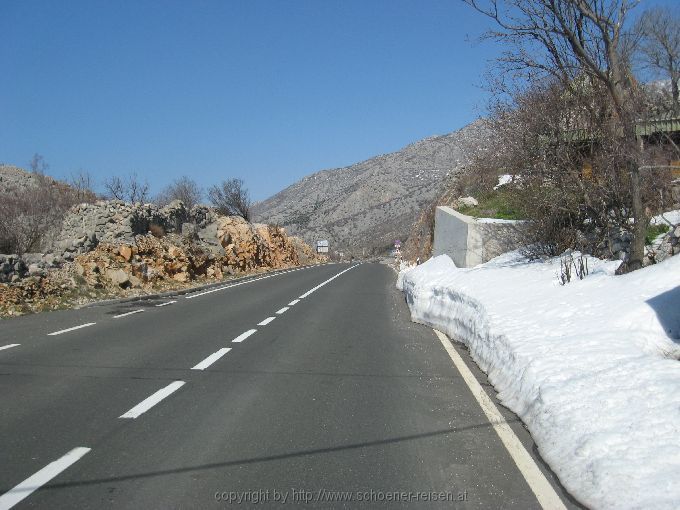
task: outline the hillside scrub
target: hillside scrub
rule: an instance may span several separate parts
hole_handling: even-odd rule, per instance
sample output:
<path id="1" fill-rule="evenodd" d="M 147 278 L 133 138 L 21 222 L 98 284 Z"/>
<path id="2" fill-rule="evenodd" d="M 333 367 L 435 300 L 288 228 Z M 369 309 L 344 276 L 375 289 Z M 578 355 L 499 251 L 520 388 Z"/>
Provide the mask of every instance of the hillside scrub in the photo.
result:
<path id="1" fill-rule="evenodd" d="M 531 220 L 524 234 L 525 244 L 531 245 L 536 255 L 556 255 L 570 249 L 600 256 L 612 256 L 614 239 L 623 235 L 633 239 L 636 234 L 633 210 L 634 199 L 628 162 L 633 155 L 627 139 L 620 137 L 620 124 L 613 120 L 613 106 L 606 102 L 598 84 L 585 78 L 566 87 L 557 82 L 534 86 L 513 96 L 508 102 L 497 101 L 489 124 L 496 141 L 492 149 L 479 154 L 466 171 L 466 178 L 457 183 L 459 194 L 474 192 L 481 201 L 491 203 L 477 208 L 459 208 L 464 214 L 483 215 L 489 206 L 495 207 L 501 218 Z M 636 148 L 634 156 L 639 167 L 654 167 L 654 171 L 642 172 L 639 177 L 638 193 L 645 207 L 645 234 L 649 217 L 669 207 L 671 171 L 662 164 L 676 157 L 677 147 L 668 142 Z M 659 104 L 650 89 L 641 88 L 636 98 L 642 116 L 650 110 L 650 106 Z M 492 184 L 499 174 L 522 174 L 520 179 L 495 191 Z"/>
<path id="2" fill-rule="evenodd" d="M 83 187 L 76 188 L 57 181 L 41 173 L 34 172 L 22 181 L 13 182 L 6 177 L 0 190 L 0 253 L 11 253 L 22 254 L 26 252 L 39 251 L 49 244 L 49 238 L 61 227 L 61 222 L 69 208 L 78 203 L 94 201 L 96 197 L 92 191 Z"/>
<path id="3" fill-rule="evenodd" d="M 464 0 L 469 5 L 492 20 L 495 26 L 484 37 L 503 43 L 505 51 L 498 59 L 494 82 L 488 85 L 497 92 L 492 111 L 495 144 L 479 170 L 495 168 L 501 173 L 521 173 L 524 177 L 524 210 L 533 225 L 528 240 L 545 253 L 554 254 L 571 247 L 592 253 L 604 252 L 613 235 L 624 233 L 629 240 L 629 247 L 624 258 L 623 271 L 638 269 L 643 265 L 645 233 L 651 216 L 661 209 L 665 189 L 670 180 L 669 161 L 679 158 L 679 148 L 668 133 L 653 123 L 659 116 L 677 115 L 677 102 L 659 93 L 659 88 L 641 86 L 643 76 L 636 76 L 631 62 L 650 39 L 650 31 L 634 31 L 628 22 L 630 11 L 637 3 L 624 0 L 567 0 L 560 2 L 549 0 Z M 640 122 L 646 123 L 649 130 L 639 135 Z M 672 71 L 669 78 L 678 79 Z"/>
<path id="4" fill-rule="evenodd" d="M 483 193 L 477 197 L 478 205 L 474 206 L 459 205 L 455 207 L 460 213 L 470 216 L 480 218 L 489 218 L 511 220 L 523 220 L 525 218 L 520 211 L 520 204 L 517 203 L 517 196 L 510 187 L 506 186 L 500 189 L 488 191 Z"/>

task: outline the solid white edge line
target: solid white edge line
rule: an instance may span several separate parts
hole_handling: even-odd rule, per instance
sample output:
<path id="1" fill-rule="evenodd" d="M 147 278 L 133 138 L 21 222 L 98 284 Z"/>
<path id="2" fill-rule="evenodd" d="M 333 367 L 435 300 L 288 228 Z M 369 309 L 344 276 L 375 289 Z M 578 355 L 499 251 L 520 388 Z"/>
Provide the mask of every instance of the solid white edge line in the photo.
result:
<path id="1" fill-rule="evenodd" d="M 136 310 L 113 316 L 114 319 L 120 318 L 135 314 L 144 312 L 144 309 L 140 309 Z"/>
<path id="2" fill-rule="evenodd" d="M 191 299 L 212 293 L 242 285 L 250 283 L 277 276 L 291 272 L 303 269 L 308 269 L 316 266 L 305 266 L 300 268 L 283 271 L 273 274 L 251 279 L 245 281 L 219 287 L 215 288 L 189 295 L 185 296 L 184 295 L 185 299 Z"/>
<path id="3" fill-rule="evenodd" d="M 83 447 L 77 447 L 70 451 L 60 458 L 52 462 L 28 478 L 11 489 L 0 497 L 0 510 L 8 510 L 20 502 L 42 486 L 47 483 L 80 459 L 86 454 L 91 451 L 91 448 Z"/>
<path id="4" fill-rule="evenodd" d="M 204 370 L 209 367 L 231 350 L 231 348 L 222 348 L 217 351 L 206 358 L 195 366 L 190 369 L 194 370 Z"/>
<path id="5" fill-rule="evenodd" d="M 65 333 L 79 329 L 91 326 L 97 324 L 94 322 L 90 323 L 86 323 L 81 325 L 50 333 L 48 333 L 48 336 L 53 336 Z"/>
<path id="6" fill-rule="evenodd" d="M 174 301 L 165 302 L 160 304 L 154 305 L 157 307 L 162 307 L 170 305 L 175 303 L 178 301 L 172 300 Z"/>
<path id="7" fill-rule="evenodd" d="M 284 307 L 275 312 L 278 315 L 280 315 L 284 313 L 288 310 L 289 310 L 289 307 L 285 306 L 287 307 Z"/>
<path id="8" fill-rule="evenodd" d="M 307 297 L 314 292 L 325 285 L 329 283 L 343 274 L 358 266 L 360 264 L 356 264 L 348 268 L 335 275 L 329 279 L 316 286 L 300 296 L 299 295 L 299 299 L 303 299 Z"/>
<path id="9" fill-rule="evenodd" d="M 257 325 L 261 326 L 265 326 L 272 322 L 272 321 L 276 319 L 276 317 L 272 316 L 271 316 L 258 323 Z"/>
<path id="10" fill-rule="evenodd" d="M 185 381 L 174 381 L 150 396 L 119 417 L 120 418 L 126 418 L 135 419 L 144 413 L 164 399 L 184 385 Z"/>
<path id="11" fill-rule="evenodd" d="M 434 331 L 477 401 L 508 452 L 539 502 L 542 508 L 551 510 L 566 509 L 565 505 L 538 467 L 524 446 L 508 424 L 491 399 L 477 380 L 456 350 L 447 336 L 439 331 Z"/>
<path id="12" fill-rule="evenodd" d="M 299 302 L 301 301 L 298 299 L 296 299 L 294 300 L 289 303 L 288 302 L 288 306 L 293 306 Z"/>
<path id="13" fill-rule="evenodd" d="M 255 329 L 251 329 L 243 333 L 231 341 L 233 342 L 240 343 L 253 334 L 258 331 Z"/>
<path id="14" fill-rule="evenodd" d="M 186 299 L 191 299 L 223 290 L 258 281 L 276 276 L 281 273 L 277 273 L 277 274 L 256 278 L 237 283 L 216 288 L 194 294 L 189 295 L 184 297 Z"/>
<path id="15" fill-rule="evenodd" d="M 0 350 L 3 350 L 12 348 L 21 345 L 19 344 L 6 344 L 8 345 L 0 346 Z"/>

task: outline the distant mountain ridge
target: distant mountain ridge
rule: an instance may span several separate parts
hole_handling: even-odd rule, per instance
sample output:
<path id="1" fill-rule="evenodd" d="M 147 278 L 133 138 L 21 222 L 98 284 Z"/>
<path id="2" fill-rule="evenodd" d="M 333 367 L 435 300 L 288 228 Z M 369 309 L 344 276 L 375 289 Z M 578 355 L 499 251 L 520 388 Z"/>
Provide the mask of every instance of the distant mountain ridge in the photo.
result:
<path id="1" fill-rule="evenodd" d="M 300 236 L 309 243 L 328 238 L 332 249 L 358 254 L 382 252 L 390 247 L 395 239 L 405 239 L 420 210 L 436 199 L 447 179 L 456 175 L 467 164 L 471 153 L 486 142 L 488 132 L 483 121 L 479 120 L 453 133 L 425 138 L 392 153 L 381 155 L 347 167 L 319 171 L 306 177 L 271 197 L 253 206 L 254 220 L 284 226 L 290 234 Z"/>

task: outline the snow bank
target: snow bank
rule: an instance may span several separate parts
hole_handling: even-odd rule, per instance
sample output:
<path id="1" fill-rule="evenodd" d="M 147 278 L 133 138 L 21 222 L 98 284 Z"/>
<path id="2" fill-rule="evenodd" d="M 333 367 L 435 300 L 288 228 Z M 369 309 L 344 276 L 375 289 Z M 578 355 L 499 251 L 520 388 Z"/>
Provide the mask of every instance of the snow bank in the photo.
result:
<path id="1" fill-rule="evenodd" d="M 488 375 L 504 404 L 518 414 L 528 427 L 542 455 L 570 493 L 587 506 L 598 508 L 677 508 L 680 501 L 680 361 L 680 256 L 624 276 L 612 276 L 617 264 L 590 258 L 591 275 L 561 287 L 557 282 L 559 260 L 529 262 L 513 252 L 471 269 L 457 268 L 448 256 L 442 255 L 400 274 L 399 287 L 404 291 L 414 321 L 429 325 L 466 344 L 477 363 Z"/>
<path id="2" fill-rule="evenodd" d="M 680 210 L 674 210 L 663 213 L 660 215 L 656 216 L 651 219 L 651 224 L 657 225 L 660 224 L 672 225 L 676 225 L 680 224 Z"/>
<path id="3" fill-rule="evenodd" d="M 513 176 L 508 174 L 504 174 L 506 175 L 500 175 L 498 178 L 498 182 L 496 186 L 492 189 L 496 190 L 501 187 L 513 181 Z"/>

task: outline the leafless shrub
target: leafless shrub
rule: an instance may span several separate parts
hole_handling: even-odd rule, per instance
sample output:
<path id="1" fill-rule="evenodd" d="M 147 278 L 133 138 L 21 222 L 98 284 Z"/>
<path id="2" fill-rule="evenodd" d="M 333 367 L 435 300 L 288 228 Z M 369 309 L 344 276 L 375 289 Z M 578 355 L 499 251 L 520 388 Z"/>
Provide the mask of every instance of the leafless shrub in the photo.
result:
<path id="1" fill-rule="evenodd" d="M 104 187 L 108 198 L 134 203 L 139 202 L 143 203 L 149 200 L 150 187 L 148 181 L 143 181 L 138 178 L 137 174 L 133 172 L 124 178 L 117 176 L 112 176 L 104 181 Z"/>
<path id="2" fill-rule="evenodd" d="M 582 254 L 580 254 L 576 259 L 571 252 L 567 252 L 560 257 L 560 271 L 558 275 L 558 279 L 561 285 L 565 285 L 570 282 L 574 276 L 581 280 L 583 280 L 589 273 L 588 261 L 587 257 Z"/>
<path id="3" fill-rule="evenodd" d="M 163 189 L 156 199 L 159 204 L 164 205 L 169 203 L 174 200 L 181 200 L 187 208 L 191 208 L 195 205 L 199 203 L 203 196 L 203 191 L 195 181 L 186 176 L 182 176 Z"/>
<path id="4" fill-rule="evenodd" d="M 208 198 L 216 209 L 222 214 L 240 216 L 249 222 L 251 214 L 251 202 L 248 190 L 245 187 L 243 180 L 234 178 L 223 181 L 221 184 L 210 187 L 208 191 Z"/>
<path id="5" fill-rule="evenodd" d="M 81 202 L 83 197 L 75 190 L 42 174 L 35 174 L 37 177 L 31 185 L 0 194 L 0 252 L 21 254 L 32 251 L 40 251 L 47 236 L 59 228 L 64 215 L 68 208 L 77 203 Z"/>

